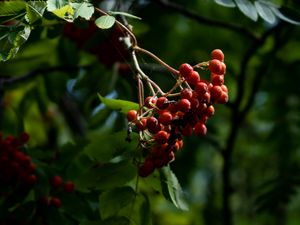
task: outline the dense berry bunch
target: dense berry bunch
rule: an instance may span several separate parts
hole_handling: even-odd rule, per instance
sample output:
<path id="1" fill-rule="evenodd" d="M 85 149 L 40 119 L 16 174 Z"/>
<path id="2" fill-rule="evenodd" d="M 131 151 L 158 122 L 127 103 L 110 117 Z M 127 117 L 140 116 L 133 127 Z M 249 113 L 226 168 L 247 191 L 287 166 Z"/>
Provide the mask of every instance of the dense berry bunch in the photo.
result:
<path id="1" fill-rule="evenodd" d="M 144 102 L 144 106 L 138 111 L 134 110 L 130 110 L 127 115 L 128 120 L 130 125 L 134 125 L 138 130 L 140 139 L 140 143 L 145 153 L 145 158 L 139 168 L 139 175 L 143 177 L 150 175 L 155 169 L 166 165 L 175 159 L 175 154 L 183 145 L 183 136 L 189 136 L 193 134 L 203 136 L 207 133 L 206 123 L 209 118 L 215 114 L 214 103 L 225 104 L 228 100 L 228 90 L 224 83 L 224 76 L 226 69 L 224 62 L 224 55 L 221 50 L 217 49 L 211 52 L 212 59 L 207 62 L 200 63 L 193 67 L 186 63 L 182 64 L 179 69 L 179 75 L 177 78 L 177 84 L 180 84 L 178 93 L 168 93 L 160 96 L 158 95 L 147 97 Z M 203 80 L 195 69 L 196 67 L 210 71 L 210 81 Z"/>
<path id="2" fill-rule="evenodd" d="M 15 137 L 10 135 L 5 138 L 0 132 L 0 186 L 4 185 L 5 186 L 14 186 L 20 183 L 27 185 L 32 185 L 36 183 L 37 178 L 35 174 L 35 170 L 36 166 L 32 161 L 30 156 L 26 155 L 22 150 L 23 145 L 28 141 L 29 137 L 28 133 L 22 133 L 19 137 Z"/>

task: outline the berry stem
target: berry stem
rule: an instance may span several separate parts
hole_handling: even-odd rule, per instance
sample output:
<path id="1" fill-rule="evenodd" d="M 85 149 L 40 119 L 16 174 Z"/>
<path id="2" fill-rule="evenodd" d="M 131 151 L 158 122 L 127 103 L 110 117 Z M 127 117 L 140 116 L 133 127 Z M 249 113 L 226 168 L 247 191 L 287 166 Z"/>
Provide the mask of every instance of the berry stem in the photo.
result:
<path id="1" fill-rule="evenodd" d="M 172 73 L 176 75 L 179 75 L 179 71 L 175 69 L 166 63 L 158 57 L 152 53 L 136 45 L 137 46 L 133 46 L 133 49 L 139 52 L 141 52 L 149 56 L 154 59 L 169 70 Z"/>
<path id="2" fill-rule="evenodd" d="M 136 68 L 138 75 L 137 75 L 139 78 L 139 74 L 140 75 L 142 79 L 146 81 L 153 96 L 157 94 L 156 93 L 153 87 L 155 87 L 160 94 L 163 95 L 164 95 L 164 93 L 157 84 L 153 81 L 144 73 L 140 67 L 136 56 L 135 51 L 131 51 L 133 52 L 131 53 L 134 64 L 135 70 Z"/>
<path id="3" fill-rule="evenodd" d="M 116 20 L 116 23 L 124 29 L 131 37 L 133 42 L 132 44 L 133 46 L 137 46 L 137 40 L 135 36 L 129 28 L 120 22 L 121 21 Z M 108 13 L 99 8 L 95 7 L 95 10 L 101 14 L 104 15 L 109 15 Z"/>

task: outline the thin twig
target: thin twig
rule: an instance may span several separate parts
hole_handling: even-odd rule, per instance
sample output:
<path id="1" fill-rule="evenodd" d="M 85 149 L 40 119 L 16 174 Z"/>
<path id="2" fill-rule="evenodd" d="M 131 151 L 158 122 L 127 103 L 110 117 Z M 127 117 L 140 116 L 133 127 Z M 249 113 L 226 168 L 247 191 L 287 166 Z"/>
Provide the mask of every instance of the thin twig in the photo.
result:
<path id="1" fill-rule="evenodd" d="M 158 62 L 165 67 L 172 73 L 176 75 L 179 75 L 179 71 L 175 69 L 163 61 L 158 57 L 154 54 L 138 46 L 134 46 L 133 49 L 139 52 L 141 52 L 149 56 Z"/>

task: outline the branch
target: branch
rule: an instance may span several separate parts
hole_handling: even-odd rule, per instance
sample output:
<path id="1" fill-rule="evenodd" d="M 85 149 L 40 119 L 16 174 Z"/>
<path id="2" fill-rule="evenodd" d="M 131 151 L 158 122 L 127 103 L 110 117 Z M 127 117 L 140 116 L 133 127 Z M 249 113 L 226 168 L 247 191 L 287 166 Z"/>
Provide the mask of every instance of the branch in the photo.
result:
<path id="1" fill-rule="evenodd" d="M 239 26 L 239 25 L 227 22 L 220 21 L 218 20 L 214 20 L 200 15 L 194 11 L 188 9 L 179 4 L 165 0 L 154 0 L 154 3 L 155 2 L 166 8 L 177 12 L 185 16 L 198 22 L 199 23 L 209 26 L 213 26 L 222 28 L 227 29 L 233 31 L 250 39 L 253 41 L 257 41 L 259 38 L 255 33 L 248 29 L 243 26 Z"/>
<path id="2" fill-rule="evenodd" d="M 32 79 L 42 74 L 49 73 L 53 72 L 58 71 L 70 72 L 77 71 L 82 68 L 85 68 L 82 66 L 55 66 L 57 67 L 39 68 L 31 71 L 26 74 L 20 76 L 5 78 L 1 78 L 0 76 L 0 85 L 2 85 L 3 89 L 5 89 L 10 86 Z"/>

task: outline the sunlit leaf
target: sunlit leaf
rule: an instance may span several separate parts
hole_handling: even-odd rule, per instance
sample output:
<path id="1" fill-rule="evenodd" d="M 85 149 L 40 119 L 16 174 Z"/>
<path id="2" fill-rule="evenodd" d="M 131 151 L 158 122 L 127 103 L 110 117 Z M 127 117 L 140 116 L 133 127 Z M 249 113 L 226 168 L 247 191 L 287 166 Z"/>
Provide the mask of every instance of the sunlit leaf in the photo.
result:
<path id="1" fill-rule="evenodd" d="M 61 18 L 71 22 L 72 20 L 73 22 L 74 14 L 74 10 L 70 5 L 66 5 L 61 8 L 57 9 L 51 12 L 53 13 L 57 16 Z"/>
<path id="2" fill-rule="evenodd" d="M 186 201 L 185 201 L 183 192 L 181 187 L 175 175 L 171 170 L 170 167 L 163 167 L 160 171 L 160 176 L 162 189 L 163 195 L 164 195 L 166 199 L 170 200 L 176 207 L 182 210 L 188 210 L 188 207 Z"/>
<path id="3" fill-rule="evenodd" d="M 55 10 L 59 9 L 68 4 L 70 2 L 67 0 L 47 0 L 47 10 L 51 12 Z"/>
<path id="4" fill-rule="evenodd" d="M 234 4 L 233 0 L 215 0 L 216 3 L 223 6 L 228 7 L 236 7 L 235 2 Z"/>
<path id="5" fill-rule="evenodd" d="M 32 1 L 28 1 L 26 5 L 26 15 L 25 17 L 30 24 L 31 24 L 42 18 L 46 8 L 47 7 L 46 2 Z"/>
<path id="6" fill-rule="evenodd" d="M 5 61 L 15 56 L 19 50 L 20 46 L 26 42 L 31 32 L 31 30 L 29 26 L 12 26 L 8 27 L 2 26 L 0 28 L 0 61 Z"/>
<path id="7" fill-rule="evenodd" d="M 89 20 L 93 14 L 94 12 L 94 6 L 91 4 L 87 2 L 83 2 L 79 3 L 71 3 L 71 5 L 75 12 L 74 13 L 74 19 L 81 17 L 87 20 Z"/>
<path id="8" fill-rule="evenodd" d="M 111 28 L 114 24 L 116 20 L 115 17 L 109 15 L 105 15 L 100 17 L 95 21 L 95 23 L 99 28 L 103 29 L 107 29 Z"/>
<path id="9" fill-rule="evenodd" d="M 256 1 L 254 4 L 259 15 L 259 16 L 269 23 L 273 24 L 276 20 L 276 18 L 274 14 L 269 5 L 267 5 L 264 3 L 260 1 Z"/>
<path id="10" fill-rule="evenodd" d="M 132 102 L 124 100 L 116 99 L 110 99 L 102 97 L 99 93 L 98 96 L 103 104 L 107 105 L 105 106 L 113 110 L 117 110 L 121 112 L 122 113 L 127 114 L 128 111 L 132 109 L 133 109 L 137 110 L 139 107 L 137 103 Z"/>
<path id="11" fill-rule="evenodd" d="M 248 0 L 235 0 L 236 3 L 241 12 L 242 12 L 248 17 L 254 21 L 257 21 L 258 17 L 258 15 L 255 7 L 252 2 L 251 2 Z"/>
<path id="12" fill-rule="evenodd" d="M 24 1 L 1 1 L 0 4 L 0 16 L 8 16 L 17 15 L 25 11 L 26 9 L 26 5 Z"/>
<path id="13" fill-rule="evenodd" d="M 121 209 L 126 206 L 133 203 L 136 194 L 135 192 L 131 187 L 125 186 L 123 187 L 115 188 L 104 192 L 100 195 L 99 199 L 100 203 L 100 210 L 101 218 L 106 219 L 113 216 L 116 216 Z"/>

